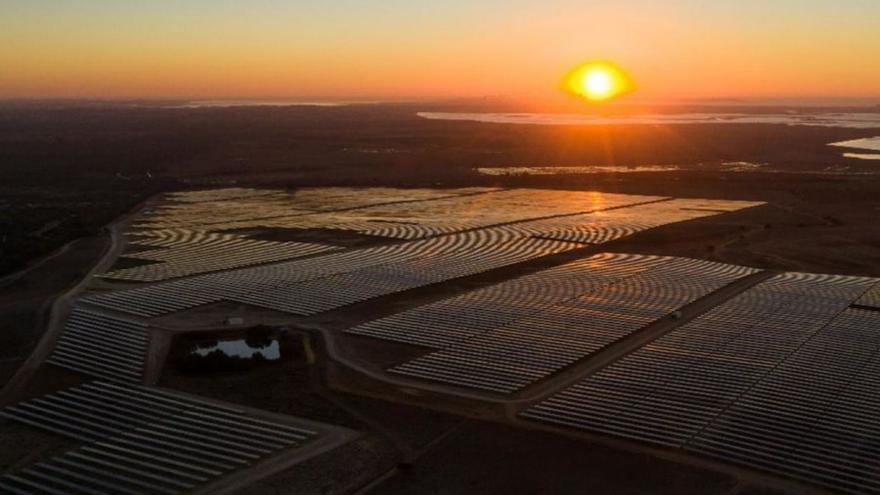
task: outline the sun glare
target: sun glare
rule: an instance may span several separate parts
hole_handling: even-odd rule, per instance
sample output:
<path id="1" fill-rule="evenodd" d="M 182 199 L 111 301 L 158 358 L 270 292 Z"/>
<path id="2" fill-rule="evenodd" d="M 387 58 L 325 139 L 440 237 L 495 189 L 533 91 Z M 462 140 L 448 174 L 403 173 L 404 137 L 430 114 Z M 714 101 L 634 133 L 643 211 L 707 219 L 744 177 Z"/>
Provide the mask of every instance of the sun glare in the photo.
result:
<path id="1" fill-rule="evenodd" d="M 608 100 L 630 92 L 634 90 L 634 84 L 629 75 L 616 65 L 610 62 L 602 61 L 600 62 L 591 62 L 577 67 L 568 74 L 564 81 L 565 90 L 574 95 L 596 102 Z"/>

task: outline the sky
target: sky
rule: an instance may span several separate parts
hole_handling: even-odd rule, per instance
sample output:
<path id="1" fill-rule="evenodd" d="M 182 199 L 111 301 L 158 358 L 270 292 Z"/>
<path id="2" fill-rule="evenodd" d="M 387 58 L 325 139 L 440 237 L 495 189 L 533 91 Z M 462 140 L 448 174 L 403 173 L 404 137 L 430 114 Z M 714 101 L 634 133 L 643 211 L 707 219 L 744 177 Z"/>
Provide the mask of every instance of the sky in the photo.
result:
<path id="1" fill-rule="evenodd" d="M 118 98 L 219 98 L 406 99 L 506 96 L 549 100 L 560 97 L 559 81 L 571 68 L 584 61 L 605 58 L 629 71 L 639 88 L 632 96 L 651 99 L 797 97 L 880 97 L 880 0 L 575 0 L 433 0 L 311 0 L 0 0 L 0 98 L 35 97 Z"/>

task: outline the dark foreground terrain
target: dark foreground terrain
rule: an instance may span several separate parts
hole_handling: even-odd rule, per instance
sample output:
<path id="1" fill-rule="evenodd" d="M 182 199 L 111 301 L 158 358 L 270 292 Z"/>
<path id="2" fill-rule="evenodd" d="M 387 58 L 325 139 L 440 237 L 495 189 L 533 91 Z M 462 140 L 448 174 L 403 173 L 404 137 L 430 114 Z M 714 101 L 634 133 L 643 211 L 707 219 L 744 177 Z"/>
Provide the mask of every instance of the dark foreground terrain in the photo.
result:
<path id="1" fill-rule="evenodd" d="M 662 456 L 628 449 L 624 443 L 572 438 L 541 431 L 534 431 L 341 392 L 324 379 L 327 363 L 318 340 L 296 332 L 288 337 L 280 361 L 256 366 L 247 371 L 205 374 L 172 366 L 164 372 L 161 386 L 286 414 L 312 418 L 356 429 L 363 434 L 357 441 L 254 483 L 242 490 L 240 494 L 287 494 L 295 486 L 299 493 L 442 494 L 521 495 L 594 493 L 637 494 L 740 494 L 789 495 L 815 492 L 803 486 L 796 492 L 770 478 L 709 462 L 699 465 L 669 456 Z M 308 363 L 302 345 L 315 349 L 317 362 Z"/>

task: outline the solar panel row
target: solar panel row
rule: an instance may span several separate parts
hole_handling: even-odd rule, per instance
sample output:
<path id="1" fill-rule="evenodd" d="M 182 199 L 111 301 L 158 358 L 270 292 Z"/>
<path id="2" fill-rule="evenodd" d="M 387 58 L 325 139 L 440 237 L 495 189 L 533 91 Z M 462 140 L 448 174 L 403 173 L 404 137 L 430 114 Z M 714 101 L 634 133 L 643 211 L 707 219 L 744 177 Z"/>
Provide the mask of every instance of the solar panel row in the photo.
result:
<path id="1" fill-rule="evenodd" d="M 0 416 L 85 442 L 82 446 L 0 477 L 0 493 L 34 493 L 171 494 L 187 492 L 232 470 L 251 465 L 281 450 L 303 444 L 316 436 L 317 432 L 310 429 L 251 416 L 241 410 L 158 389 L 103 382 L 92 382 L 57 392 L 1 409 Z"/>
<path id="2" fill-rule="evenodd" d="M 67 319 L 61 335 L 48 361 L 53 364 L 94 376 L 137 383 L 142 381 L 148 342 L 146 326 L 141 323 L 78 308 L 73 310 Z"/>

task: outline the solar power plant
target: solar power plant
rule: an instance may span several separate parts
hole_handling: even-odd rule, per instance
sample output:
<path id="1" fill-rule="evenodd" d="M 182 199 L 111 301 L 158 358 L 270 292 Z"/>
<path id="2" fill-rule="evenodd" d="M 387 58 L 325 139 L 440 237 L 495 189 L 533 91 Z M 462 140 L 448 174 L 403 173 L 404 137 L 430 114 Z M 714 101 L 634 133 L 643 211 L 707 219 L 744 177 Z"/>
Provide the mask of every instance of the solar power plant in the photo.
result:
<path id="1" fill-rule="evenodd" d="M 758 271 L 748 268 L 690 259 L 619 254 L 603 254 L 582 260 L 361 325 L 347 332 L 441 348 L 434 352 L 391 368 L 389 372 L 465 387 L 509 394 L 536 382 L 688 304 L 742 277 Z"/>
<path id="2" fill-rule="evenodd" d="M 231 471 L 249 466 L 280 451 L 301 445 L 315 438 L 318 433 L 308 428 L 253 416 L 234 406 L 218 404 L 160 389 L 105 382 L 90 382 L 10 406 L 0 410 L 1 417 L 81 441 L 81 446 L 0 477 L 0 493 L 100 494 L 172 494 L 189 492 Z"/>
<path id="3" fill-rule="evenodd" d="M 605 242 L 668 222 L 681 221 L 752 206 L 758 203 L 702 200 L 672 200 L 660 197 L 545 190 L 459 190 L 439 191 L 382 189 L 381 204 L 366 191 L 329 189 L 327 196 L 346 198 L 350 203 L 367 205 L 339 212 L 296 216 L 310 219 L 308 225 L 335 228 L 352 228 L 364 234 L 415 239 L 407 243 L 368 248 L 341 250 L 335 247 L 306 243 L 257 241 L 236 235 L 168 227 L 140 231 L 135 243 L 160 248 L 127 255 L 162 262 L 114 271 L 104 276 L 129 280 L 151 281 L 311 255 L 311 258 L 282 261 L 269 265 L 190 277 L 184 280 L 88 297 L 89 303 L 140 316 L 156 316 L 222 300 L 241 302 L 300 315 L 309 315 L 383 295 L 469 275 L 592 244 Z M 299 193 L 290 201 L 315 208 L 314 202 L 323 195 L 321 188 L 304 195 Z M 268 193 L 231 201 L 272 200 L 283 192 Z M 205 203 L 183 203 L 183 208 Z M 242 194 L 239 189 L 228 194 Z M 213 199 L 209 203 L 224 203 Z"/>
<path id="4" fill-rule="evenodd" d="M 521 413 L 525 418 L 714 455 L 853 493 L 880 492 L 876 479 L 877 447 L 880 443 L 880 395 L 877 353 L 880 349 L 880 312 L 853 309 L 849 306 L 877 283 L 876 279 L 785 272 L 763 282 Z"/>
<path id="5" fill-rule="evenodd" d="M 93 376 L 138 383 L 142 380 L 148 341 L 146 326 L 141 323 L 78 308 L 73 310 L 66 320 L 63 332 L 48 360 L 50 363 Z"/>
<path id="6" fill-rule="evenodd" d="M 99 380 L 6 407 L 0 417 L 82 441 L 80 446 L 0 477 L 0 493 L 180 493 L 199 489 L 229 473 L 305 443 L 326 432 L 280 419 L 265 419 L 236 407 L 142 386 L 149 340 L 147 319 L 226 300 L 306 317 L 371 299 L 611 241 L 669 223 L 693 220 L 758 205 L 754 202 L 674 198 L 566 191 L 474 188 L 452 190 L 316 188 L 289 191 L 231 188 L 168 194 L 160 206 L 144 212 L 128 233 L 126 257 L 146 263 L 100 275 L 105 278 L 144 283 L 134 288 L 96 292 L 76 300 L 47 362 Z M 423 347 L 425 354 L 387 368 L 388 374 L 427 384 L 481 392 L 486 399 L 519 401 L 528 394 L 547 394 L 518 413 L 521 418 L 558 427 L 617 436 L 721 459 L 850 493 L 880 493 L 880 281 L 869 278 L 799 273 L 765 274 L 744 280 L 761 270 L 709 261 L 661 256 L 603 253 L 518 277 L 358 325 L 345 333 Z M 375 237 L 369 247 L 347 247 L 320 242 L 270 241 L 251 237 L 274 228 L 343 230 Z M 566 387 L 549 380 L 553 377 L 579 381 Z M 687 317 L 677 322 L 671 316 L 684 308 Z M 722 301 L 694 318 L 694 311 Z"/>

